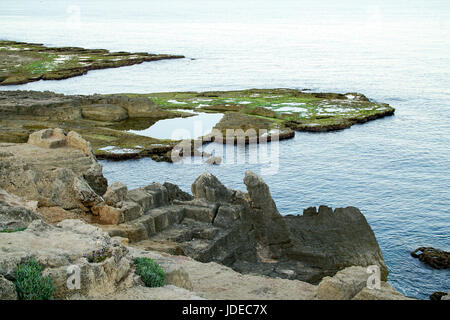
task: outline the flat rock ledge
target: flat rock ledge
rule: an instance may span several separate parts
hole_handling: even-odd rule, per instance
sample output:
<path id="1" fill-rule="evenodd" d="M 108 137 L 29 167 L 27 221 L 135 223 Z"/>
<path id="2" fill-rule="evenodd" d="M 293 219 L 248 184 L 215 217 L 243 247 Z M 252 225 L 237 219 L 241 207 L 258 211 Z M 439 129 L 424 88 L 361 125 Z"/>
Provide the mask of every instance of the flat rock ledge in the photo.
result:
<path id="1" fill-rule="evenodd" d="M 156 54 L 151 54 L 143 52 L 134 53 L 124 52 L 110 52 L 104 49 L 87 49 L 76 47 L 47 47 L 41 44 L 0 40 L 0 55 L 1 59 L 0 80 L 0 86 L 5 85 L 16 85 L 41 80 L 58 80 L 65 79 L 86 74 L 90 70 L 113 68 L 138 64 L 145 62 L 162 60 L 167 59 L 179 59 L 185 57 L 180 55 Z"/>
<path id="2" fill-rule="evenodd" d="M 248 193 L 226 188 L 216 177 L 208 173 L 201 174 L 191 187 L 192 195 L 169 183 L 153 183 L 145 187 L 131 190 L 121 183 L 116 182 L 108 186 L 88 143 L 76 133 L 53 129 L 41 131 L 31 135 L 27 144 L 0 144 L 0 227 L 9 231 L 0 233 L 0 283 L 3 299 L 14 299 L 14 292 L 11 288 L 17 265 L 33 257 L 45 267 L 44 273 L 52 278 L 56 288 L 55 297 L 61 299 L 234 299 L 396 299 L 403 297 L 385 283 L 388 271 L 374 234 L 361 212 L 353 207 L 332 209 L 325 206 L 306 208 L 302 215 L 282 217 L 266 183 L 254 172 L 246 172 L 244 180 Z M 150 257 L 158 262 L 167 274 L 166 287 L 153 289 L 144 287 L 134 272 L 133 258 L 140 256 Z M 381 287 L 376 293 L 362 286 L 368 266 L 379 266 Z M 80 267 L 82 278 L 81 290 L 75 291 L 67 289 L 67 268 L 72 265 Z M 100 263 L 91 263 L 83 256 L 99 249 L 109 250 L 113 255 Z"/>
<path id="3" fill-rule="evenodd" d="M 34 220 L 25 231 L 0 234 L 0 299 L 9 300 L 17 299 L 14 283 L 14 276 L 17 265 L 31 258 L 35 259 L 45 267 L 43 274 L 50 276 L 55 287 L 54 298 L 61 299 L 165 300 L 176 299 L 190 300 L 211 299 L 288 299 L 301 300 L 324 299 L 406 299 L 383 281 L 381 290 L 364 288 L 364 267 L 353 267 L 345 269 L 332 278 L 327 277 L 317 286 L 301 281 L 242 274 L 215 262 L 203 263 L 184 256 L 176 256 L 124 246 L 118 239 L 114 239 L 100 229 L 79 220 L 65 220 L 54 226 L 45 223 L 41 220 Z M 133 257 L 145 257 L 153 259 L 161 266 L 167 275 L 165 285 L 158 288 L 146 288 L 135 273 L 132 261 Z M 91 263 L 82 255 L 100 248 L 106 248 L 112 251 L 112 256 L 101 263 Z M 81 285 L 79 289 L 69 289 L 67 285 L 68 271 L 71 266 L 80 267 Z"/>

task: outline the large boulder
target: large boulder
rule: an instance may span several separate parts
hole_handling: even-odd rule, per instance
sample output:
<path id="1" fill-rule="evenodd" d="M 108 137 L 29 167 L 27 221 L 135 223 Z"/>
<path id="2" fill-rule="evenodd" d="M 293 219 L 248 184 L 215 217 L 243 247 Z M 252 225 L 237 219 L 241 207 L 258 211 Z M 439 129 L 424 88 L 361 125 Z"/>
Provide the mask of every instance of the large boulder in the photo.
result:
<path id="1" fill-rule="evenodd" d="M 373 273 L 367 270 L 367 268 L 359 266 L 353 266 L 344 269 L 338 272 L 332 277 L 324 277 L 317 288 L 317 298 L 320 300 L 414 300 L 404 296 L 386 282 L 380 279 L 379 286 L 368 286 L 369 278 Z"/>
<path id="2" fill-rule="evenodd" d="M 223 185 L 215 176 L 211 174 L 206 172 L 199 176 L 191 186 L 191 191 L 195 198 L 199 199 L 203 199 L 209 202 L 218 203 L 226 203 L 231 201 L 232 192 Z"/>
<path id="3" fill-rule="evenodd" d="M 128 118 L 128 114 L 127 110 L 122 107 L 116 105 L 108 104 L 90 104 L 92 105 L 82 106 L 82 114 L 83 118 L 91 120 L 104 121 L 120 121 L 124 120 Z"/>
<path id="4" fill-rule="evenodd" d="M 40 218 L 40 215 L 35 212 L 37 208 L 37 202 L 33 201 L 26 201 L 16 196 L 10 194 L 3 189 L 0 188 L 0 230 L 9 230 L 13 231 L 19 229 L 27 227 L 32 221 Z"/>
<path id="5" fill-rule="evenodd" d="M 317 282 L 323 277 L 333 275 L 338 271 L 344 268 L 356 265 L 366 267 L 372 265 L 379 265 L 382 279 L 386 280 L 388 272 L 380 249 L 373 231 L 362 213 L 356 207 L 339 208 L 333 209 L 326 206 L 320 206 L 318 210 L 314 207 L 305 209 L 303 215 L 284 217 L 290 230 L 293 245 L 288 254 L 291 259 L 303 262 L 316 270 L 315 275 L 312 274 L 308 281 Z"/>
<path id="6" fill-rule="evenodd" d="M 367 285 L 367 281 L 370 274 L 368 274 L 366 268 L 353 266 L 354 267 L 349 267 L 338 272 L 332 277 L 324 277 L 318 286 L 318 299 L 323 300 L 347 300 L 351 299 L 363 289 Z"/>
<path id="7" fill-rule="evenodd" d="M 127 186 L 120 182 L 115 182 L 109 186 L 106 192 L 103 196 L 104 201 L 107 205 L 114 206 L 123 201 L 127 198 L 128 190 Z"/>
<path id="8" fill-rule="evenodd" d="M 96 160 L 92 153 L 92 149 L 89 143 L 73 131 L 66 135 L 61 129 L 47 129 L 31 134 L 27 144 L 0 143 L 0 187 L 13 194 L 28 200 L 38 201 L 38 207 L 59 207 L 69 210 L 75 209 L 84 211 L 88 211 L 90 207 L 101 200 L 100 196 L 106 192 L 107 182 L 103 176 L 101 166 Z"/>
<path id="9" fill-rule="evenodd" d="M 132 270 L 132 261 L 127 249 L 119 241 L 113 240 L 100 229 L 78 220 L 64 220 L 55 227 L 38 220 L 34 220 L 25 231 L 10 233 L 0 233 L 0 276 L 12 281 L 15 277 L 15 272 L 18 264 L 23 263 L 33 258 L 44 267 L 43 274 L 51 277 L 55 289 L 54 298 L 68 298 L 75 294 L 80 294 L 87 296 L 112 293 L 124 286 L 131 286 L 133 277 Z M 70 288 L 67 284 L 71 267 L 80 269 L 80 289 Z M 91 262 L 84 256 L 102 249 L 111 254 L 105 260 L 97 263 Z"/>
<path id="10" fill-rule="evenodd" d="M 352 300 L 416 300 L 405 296 L 400 293 L 394 288 L 386 282 L 382 281 L 379 289 L 371 289 L 367 287 L 363 288 L 359 293 L 352 298 Z"/>

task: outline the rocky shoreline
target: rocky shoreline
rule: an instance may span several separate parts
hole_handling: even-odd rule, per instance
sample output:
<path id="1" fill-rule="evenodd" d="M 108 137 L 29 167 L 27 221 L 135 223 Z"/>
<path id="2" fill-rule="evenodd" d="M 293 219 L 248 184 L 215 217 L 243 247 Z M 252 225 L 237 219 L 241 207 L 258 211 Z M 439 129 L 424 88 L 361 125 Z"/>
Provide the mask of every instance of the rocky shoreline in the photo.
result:
<path id="1" fill-rule="evenodd" d="M 0 40 L 0 85 L 16 85 L 41 80 L 60 80 L 83 75 L 92 70 L 129 66 L 146 62 L 170 59 L 180 59 L 185 57 L 180 55 L 156 54 L 151 54 L 143 52 L 136 53 L 122 52 L 113 52 L 103 49 L 86 49 L 75 47 L 47 47 L 41 44 Z"/>
<path id="2" fill-rule="evenodd" d="M 283 217 L 278 211 L 267 184 L 256 174 L 247 171 L 244 180 L 248 193 L 228 189 L 215 177 L 207 173 L 201 175 L 192 186 L 192 195 L 180 190 L 176 185 L 153 183 L 145 187 L 131 190 L 119 182 L 108 185 L 89 143 L 76 132 L 65 133 L 62 129 L 47 129 L 31 134 L 27 143 L 0 143 L 0 228 L 9 232 L 0 232 L 0 298 L 15 299 L 14 283 L 17 266 L 32 258 L 43 266 L 43 274 L 51 279 L 55 287 L 54 298 L 62 299 L 243 299 L 407 299 L 386 283 L 388 271 L 374 234 L 361 212 L 353 207 L 332 209 L 324 206 L 305 209 L 302 215 Z M 159 263 L 167 275 L 164 288 L 146 288 L 136 273 L 133 261 L 134 257 L 149 257 Z M 82 284 L 80 289 L 70 291 L 66 285 L 67 267 L 77 265 L 81 271 Z M 367 266 L 379 266 L 381 285 L 379 289 L 369 289 L 366 285 L 370 275 L 367 271 Z M 101 249 L 111 254 L 99 263 L 93 263 L 86 259 L 86 253 Z"/>
<path id="3" fill-rule="evenodd" d="M 256 143 L 293 138 L 296 131 L 322 132 L 345 129 L 357 123 L 362 123 L 394 114 L 395 109 L 386 104 L 372 102 L 361 94 L 312 93 L 305 91 L 286 89 L 252 89 L 238 91 L 197 93 L 191 92 L 171 93 L 103 95 L 65 95 L 48 92 L 22 91 L 0 91 L 0 142 L 25 143 L 32 132 L 42 129 L 59 127 L 67 131 L 75 130 L 92 144 L 95 156 L 99 159 L 124 160 L 134 158 L 149 157 L 157 161 L 173 161 L 172 152 L 173 148 L 187 147 L 191 154 L 206 157 L 210 156 L 201 150 L 203 145 L 211 142 L 222 143 Z M 196 139 L 185 141 L 166 139 L 157 139 L 142 133 L 160 120 L 193 117 L 197 114 L 224 114 L 210 133 Z"/>

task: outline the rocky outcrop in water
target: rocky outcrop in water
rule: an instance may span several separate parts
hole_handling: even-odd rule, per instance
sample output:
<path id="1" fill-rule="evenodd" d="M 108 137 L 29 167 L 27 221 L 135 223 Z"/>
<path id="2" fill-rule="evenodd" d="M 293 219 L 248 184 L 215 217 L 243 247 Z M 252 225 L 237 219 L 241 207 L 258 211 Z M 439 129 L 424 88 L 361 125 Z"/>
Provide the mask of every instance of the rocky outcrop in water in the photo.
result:
<path id="1" fill-rule="evenodd" d="M 59 127 L 68 132 L 75 130 L 93 145 L 93 153 L 102 158 L 125 159 L 148 156 L 158 159 L 172 149 L 173 145 L 164 141 L 127 132 L 131 129 L 141 130 L 149 127 L 161 119 L 177 117 L 180 113 L 167 111 L 155 105 L 150 99 L 142 97 L 130 97 L 123 95 L 89 95 L 91 96 L 57 94 L 52 92 L 20 91 L 1 91 L 0 96 L 0 142 L 15 143 L 27 142 L 31 133 L 37 130 Z"/>
<path id="2" fill-rule="evenodd" d="M 113 68 L 132 65 L 150 61 L 156 61 L 166 59 L 178 59 L 183 58 L 185 56 L 161 54 L 151 54 L 143 52 L 138 53 L 120 52 L 110 52 L 104 49 L 87 49 L 76 47 L 47 47 L 41 44 L 18 42 L 14 41 L 0 40 L 0 85 L 8 85 L 21 84 L 41 80 L 56 80 L 65 79 L 85 74 L 90 70 Z"/>
<path id="3" fill-rule="evenodd" d="M 450 268 L 450 252 L 443 251 L 432 247 L 420 247 L 410 253 L 412 257 L 417 258 L 421 261 L 436 269 L 446 269 Z"/>
<path id="4" fill-rule="evenodd" d="M 444 292 L 439 291 L 432 293 L 430 296 L 430 300 L 435 301 L 446 300 L 450 300 L 450 292 Z"/>

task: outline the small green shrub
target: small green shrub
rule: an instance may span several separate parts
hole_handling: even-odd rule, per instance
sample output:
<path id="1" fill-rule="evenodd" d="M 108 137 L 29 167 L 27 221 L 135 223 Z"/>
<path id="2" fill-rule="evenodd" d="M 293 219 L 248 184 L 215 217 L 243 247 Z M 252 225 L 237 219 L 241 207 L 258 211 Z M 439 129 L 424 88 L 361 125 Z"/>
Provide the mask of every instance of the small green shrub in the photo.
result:
<path id="1" fill-rule="evenodd" d="M 43 267 L 33 259 L 32 259 L 18 266 L 16 272 L 15 279 L 16 277 L 15 284 L 17 293 L 20 300 L 47 300 L 52 299 L 54 290 L 54 288 L 50 277 L 43 277 L 42 274 Z"/>
<path id="2" fill-rule="evenodd" d="M 164 272 L 160 266 L 152 260 L 148 258 L 135 258 L 134 261 L 136 268 L 136 273 L 140 276 L 144 283 L 148 287 L 160 287 L 164 286 L 166 276 Z"/>

